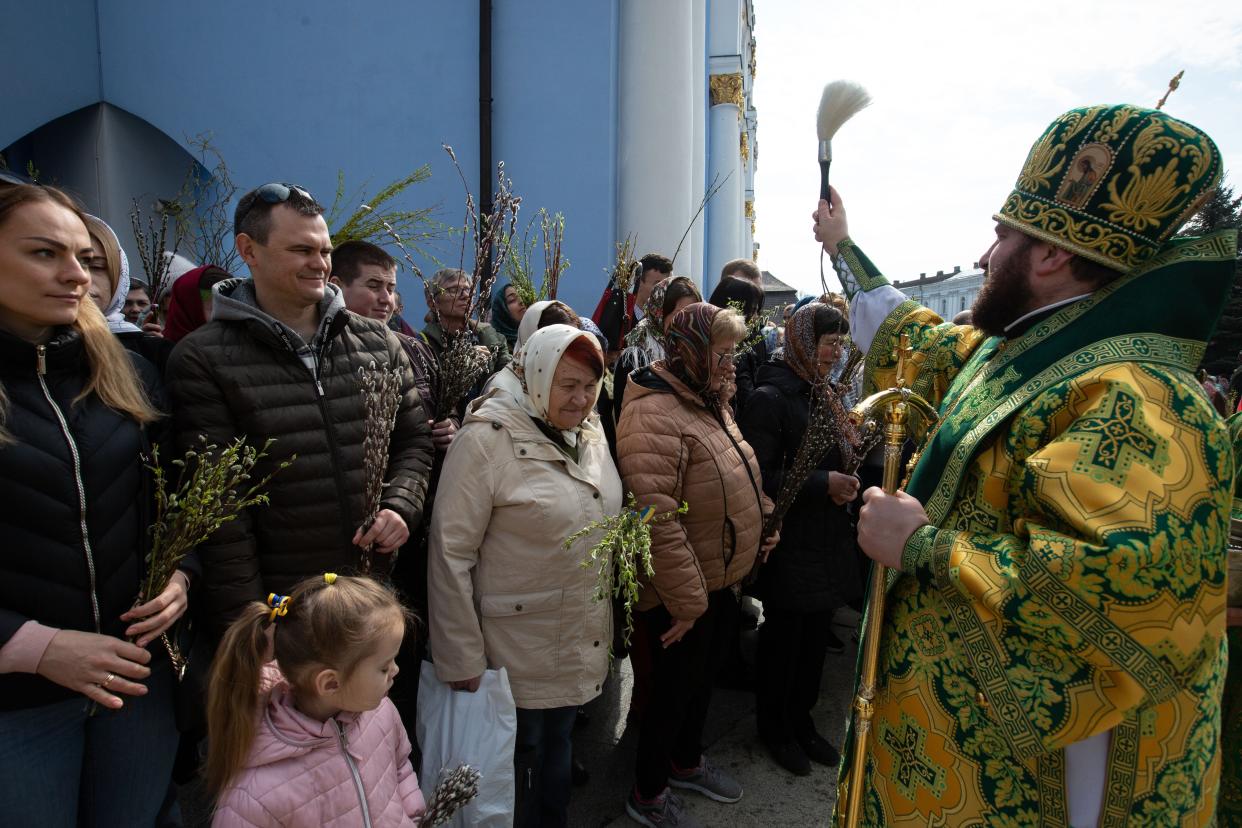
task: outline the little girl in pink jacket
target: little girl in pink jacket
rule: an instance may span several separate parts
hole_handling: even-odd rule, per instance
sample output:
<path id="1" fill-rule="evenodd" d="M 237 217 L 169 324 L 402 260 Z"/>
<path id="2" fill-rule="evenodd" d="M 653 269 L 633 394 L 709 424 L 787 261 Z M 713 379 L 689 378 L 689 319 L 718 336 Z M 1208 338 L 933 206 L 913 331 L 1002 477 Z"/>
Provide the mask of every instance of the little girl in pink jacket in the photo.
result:
<path id="1" fill-rule="evenodd" d="M 383 828 L 419 825 L 425 806 L 409 757 L 411 748 L 399 715 L 387 695 L 397 671 L 394 660 L 411 617 L 388 588 L 370 579 L 328 574 L 299 583 L 289 596 L 270 595 L 266 606 L 258 601 L 248 606 L 228 631 L 218 651 L 209 683 L 207 785 L 219 796 L 212 826 L 315 826 Z M 275 664 L 264 664 L 274 646 Z"/>

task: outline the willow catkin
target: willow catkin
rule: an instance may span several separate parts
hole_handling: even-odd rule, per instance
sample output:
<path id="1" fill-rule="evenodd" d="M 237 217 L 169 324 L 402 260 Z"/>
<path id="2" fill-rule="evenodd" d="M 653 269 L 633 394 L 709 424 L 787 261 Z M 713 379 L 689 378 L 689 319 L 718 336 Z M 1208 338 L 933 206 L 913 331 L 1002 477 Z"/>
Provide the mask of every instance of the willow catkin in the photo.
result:
<path id="1" fill-rule="evenodd" d="M 434 826 L 446 823 L 462 808 L 478 795 L 481 772 L 464 763 L 453 770 L 443 774 L 432 795 L 421 822 L 425 826 Z"/>
<path id="2" fill-rule="evenodd" d="M 359 369 L 359 383 L 364 405 L 364 434 L 363 447 L 366 517 L 363 527 L 364 533 L 372 526 L 379 512 L 388 464 L 390 443 L 401 399 L 399 374 L 388 365 L 379 367 L 372 361 L 368 366 Z M 370 570 L 372 548 L 368 546 L 363 552 L 362 567 L 364 572 Z"/>

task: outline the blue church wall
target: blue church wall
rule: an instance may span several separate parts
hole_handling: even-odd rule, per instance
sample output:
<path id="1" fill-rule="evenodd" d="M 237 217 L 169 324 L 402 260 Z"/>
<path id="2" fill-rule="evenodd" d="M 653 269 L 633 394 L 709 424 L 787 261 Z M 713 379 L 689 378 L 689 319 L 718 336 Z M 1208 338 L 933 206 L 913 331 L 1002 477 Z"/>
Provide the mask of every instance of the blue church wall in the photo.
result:
<path id="1" fill-rule="evenodd" d="M 93 0 L 63 0 L 11 9 L 0 43 L 7 75 L 24 78 L 2 93 L 1 148 L 61 116 L 102 100 L 148 122 L 188 150 L 191 138 L 208 132 L 242 190 L 274 179 L 299 183 L 330 204 L 343 171 L 348 193 L 365 184 L 369 194 L 427 162 L 433 178 L 411 189 L 400 207 L 437 207 L 437 219 L 456 227 L 462 220 L 465 191 L 441 144 L 452 144 L 473 192 L 478 193 L 478 4 L 368 0 L 347 5 L 323 0 L 279 0 L 259 3 L 229 0 L 193 4 L 140 0 L 104 4 Z M 571 262 L 559 294 L 581 312 L 593 310 L 611 260 L 616 196 L 616 1 L 531 0 L 523 3 L 496 2 L 493 11 L 493 161 L 503 160 L 523 200 L 523 222 L 544 206 L 567 217 L 565 253 Z M 418 326 L 422 316 L 421 288 L 410 274 L 400 276 L 409 321 Z M 457 241 L 439 244 L 434 253 L 446 266 L 460 263 Z M 437 264 L 425 258 L 419 263 L 428 274 Z"/>
<path id="2" fill-rule="evenodd" d="M 43 124 L 100 100 L 95 4 L 92 0 L 48 0 L 38 3 L 9 3 L 5 6 L 3 26 L 0 30 L 0 73 L 6 80 L 1 97 L 3 115 L 0 119 L 0 147 L 5 147 Z"/>
<path id="3" fill-rule="evenodd" d="M 543 207 L 566 215 L 564 254 L 571 262 L 559 285 L 558 296 L 584 315 L 593 311 L 606 282 L 605 268 L 612 265 L 616 206 L 617 24 L 616 0 L 583 3 L 572 0 L 530 0 L 520 3 L 494 2 L 493 35 L 494 159 L 502 159 L 523 200 L 520 216 L 523 227 Z M 533 260 L 541 268 L 542 252 L 537 252 Z"/>

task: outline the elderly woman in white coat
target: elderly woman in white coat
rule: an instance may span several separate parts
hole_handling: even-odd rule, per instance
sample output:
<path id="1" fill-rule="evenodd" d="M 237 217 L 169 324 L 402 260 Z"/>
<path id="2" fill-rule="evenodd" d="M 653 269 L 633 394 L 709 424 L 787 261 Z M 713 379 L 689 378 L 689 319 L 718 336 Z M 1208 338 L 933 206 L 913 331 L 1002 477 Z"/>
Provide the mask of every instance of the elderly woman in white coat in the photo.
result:
<path id="1" fill-rule="evenodd" d="M 567 325 L 555 324 L 532 332 L 516 360 L 522 393 L 491 392 L 472 408 L 447 454 L 430 532 L 429 595 L 431 651 L 438 677 L 456 689 L 474 692 L 485 669 L 506 667 L 518 712 L 516 760 L 519 771 L 515 826 L 566 826 L 571 770 L 571 734 L 577 707 L 598 695 L 608 669 L 612 619 L 610 602 L 595 600 L 601 569 L 582 565 L 599 536 L 598 531 L 565 548 L 564 540 L 588 524 L 619 512 L 622 505 L 622 485 L 594 411 L 604 369 L 604 357 L 593 335 Z"/>

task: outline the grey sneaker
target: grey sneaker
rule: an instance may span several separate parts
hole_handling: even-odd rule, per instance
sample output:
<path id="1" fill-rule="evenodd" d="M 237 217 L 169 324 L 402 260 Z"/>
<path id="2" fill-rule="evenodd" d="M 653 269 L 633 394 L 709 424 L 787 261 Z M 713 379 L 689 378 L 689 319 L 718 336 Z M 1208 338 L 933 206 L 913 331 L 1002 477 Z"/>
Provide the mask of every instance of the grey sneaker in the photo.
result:
<path id="1" fill-rule="evenodd" d="M 687 812 L 682 798 L 667 789 L 652 803 L 643 803 L 638 800 L 636 790 L 632 789 L 626 803 L 626 813 L 636 822 L 649 828 L 701 828 L 701 823 Z"/>
<path id="2" fill-rule="evenodd" d="M 703 756 L 697 769 L 687 774 L 680 774 L 674 771 L 669 774 L 669 784 L 674 787 L 696 791 L 715 801 L 725 803 L 736 803 L 742 798 L 743 790 L 739 783 Z"/>

